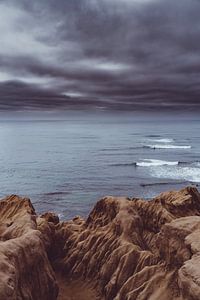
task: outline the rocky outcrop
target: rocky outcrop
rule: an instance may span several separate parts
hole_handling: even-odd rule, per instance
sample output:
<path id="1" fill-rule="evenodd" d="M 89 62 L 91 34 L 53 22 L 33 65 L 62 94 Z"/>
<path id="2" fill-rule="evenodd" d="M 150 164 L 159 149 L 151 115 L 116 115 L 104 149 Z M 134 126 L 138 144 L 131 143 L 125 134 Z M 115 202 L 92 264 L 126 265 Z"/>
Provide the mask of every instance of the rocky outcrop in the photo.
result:
<path id="1" fill-rule="evenodd" d="M 53 300 L 57 298 L 58 290 L 57 282 L 62 282 L 61 290 L 74 296 L 74 291 L 80 289 L 77 294 L 77 300 L 81 300 L 79 295 L 84 295 L 83 299 L 128 300 L 187 300 L 200 300 L 200 195 L 195 188 L 188 187 L 182 190 L 163 193 L 150 201 L 133 198 L 106 197 L 98 201 L 86 220 L 76 216 L 72 221 L 60 222 L 56 214 L 50 213 L 37 216 L 29 200 L 13 196 L 7 198 L 0 202 L 0 299 L 10 299 Z M 71 299 L 69 295 L 60 296 L 59 299 Z"/>
<path id="2" fill-rule="evenodd" d="M 150 299 L 154 300 L 161 299 L 200 299 L 200 241 L 199 237 L 200 223 L 200 195 L 196 189 L 190 187 L 177 192 L 167 192 L 150 201 L 146 201 L 139 199 L 134 199 L 106 197 L 96 204 L 86 221 L 79 218 L 57 225 L 57 235 L 64 238 L 65 242 L 62 253 L 55 263 L 56 267 L 69 277 L 88 279 L 95 282 L 100 290 L 103 297 L 108 300 L 121 300 Z"/>
<path id="3" fill-rule="evenodd" d="M 53 300 L 57 299 L 58 291 L 55 275 L 49 262 L 45 248 L 43 235 L 37 228 L 36 218 L 37 218 L 33 207 L 29 199 L 17 197 L 13 195 L 4 199 L 0 203 L 0 299 L 3 300 Z"/>

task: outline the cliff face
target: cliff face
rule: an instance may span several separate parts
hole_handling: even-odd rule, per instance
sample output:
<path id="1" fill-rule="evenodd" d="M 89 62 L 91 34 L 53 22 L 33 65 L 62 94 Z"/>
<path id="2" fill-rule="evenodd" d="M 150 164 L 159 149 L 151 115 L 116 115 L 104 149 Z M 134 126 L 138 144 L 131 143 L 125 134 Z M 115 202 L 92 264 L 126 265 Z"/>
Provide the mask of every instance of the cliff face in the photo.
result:
<path id="1" fill-rule="evenodd" d="M 177 192 L 164 193 L 151 201 L 146 201 L 138 199 L 133 199 L 106 197 L 98 202 L 86 221 L 76 218 L 70 222 L 66 222 L 57 226 L 58 236 L 64 236 L 65 242 L 62 255 L 57 261 L 57 267 L 63 271 L 68 277 L 80 277 L 96 280 L 105 299 L 125 300 L 146 299 L 151 300 L 164 299 L 200 299 L 200 228 L 200 195 L 195 188 L 187 188 Z"/>
<path id="2" fill-rule="evenodd" d="M 98 291 L 99 299 L 114 300 L 165 300 L 172 299 L 189 300 L 200 299 L 200 195 L 195 188 L 188 187 L 178 192 L 170 192 L 164 193 L 150 201 L 122 198 L 106 197 L 98 202 L 86 220 L 79 217 L 67 222 L 60 222 L 57 216 L 49 212 L 39 217 L 35 215 L 35 211 L 28 199 L 23 199 L 16 196 L 9 197 L 0 202 L 0 299 L 14 299 L 53 300 L 57 298 L 58 289 L 55 273 L 58 281 L 62 273 L 62 291 L 64 283 L 68 288 L 72 285 L 75 291 L 79 286 L 70 282 L 81 282 L 79 294 L 81 296 L 82 283 L 87 283 Z"/>
<path id="3" fill-rule="evenodd" d="M 36 215 L 31 203 L 29 199 L 21 198 L 14 196 L 10 196 L 0 202 L 0 300 L 19 300 L 23 299 L 32 300 L 53 300 L 57 299 L 58 289 L 55 278 L 55 276 L 47 256 L 41 232 L 37 230 Z"/>

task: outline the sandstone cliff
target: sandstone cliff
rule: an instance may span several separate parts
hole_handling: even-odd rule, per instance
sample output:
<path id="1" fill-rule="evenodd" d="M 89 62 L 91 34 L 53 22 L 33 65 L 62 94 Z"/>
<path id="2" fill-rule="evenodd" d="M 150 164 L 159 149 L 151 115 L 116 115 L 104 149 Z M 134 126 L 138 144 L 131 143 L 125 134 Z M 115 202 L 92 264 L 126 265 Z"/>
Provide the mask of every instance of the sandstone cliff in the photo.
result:
<path id="1" fill-rule="evenodd" d="M 72 221 L 60 222 L 57 216 L 51 213 L 47 213 L 41 216 L 37 216 L 29 200 L 13 196 L 0 201 L 0 300 L 15 299 L 53 300 L 57 298 L 59 283 L 61 292 L 58 299 L 70 299 L 70 288 L 73 287 L 75 291 L 79 289 L 77 300 L 89 299 L 122 300 L 191 300 L 200 300 L 200 195 L 195 188 L 188 187 L 178 192 L 174 191 L 164 193 L 151 200 L 105 197 L 98 202 L 86 220 L 76 216 Z"/>
<path id="2" fill-rule="evenodd" d="M 0 203 L 0 300 L 19 300 L 23 299 L 32 300 L 54 300 L 57 298 L 58 288 L 53 270 L 47 256 L 43 240 L 43 236 L 39 230 L 37 230 L 36 215 L 31 203 L 29 199 L 21 198 L 13 195 L 4 199 Z"/>

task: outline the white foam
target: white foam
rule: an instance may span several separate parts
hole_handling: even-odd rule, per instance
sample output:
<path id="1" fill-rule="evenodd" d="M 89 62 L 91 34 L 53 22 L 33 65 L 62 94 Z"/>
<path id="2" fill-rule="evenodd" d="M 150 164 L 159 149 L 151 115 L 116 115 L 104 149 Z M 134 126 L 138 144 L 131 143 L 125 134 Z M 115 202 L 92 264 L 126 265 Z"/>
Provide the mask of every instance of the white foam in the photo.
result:
<path id="1" fill-rule="evenodd" d="M 192 182 L 200 182 L 200 168 L 192 167 L 180 167 L 170 168 L 164 167 L 166 168 L 160 167 L 162 168 L 152 168 L 150 172 L 153 177 L 169 179 L 184 180 Z"/>
<path id="2" fill-rule="evenodd" d="M 64 214 L 62 213 L 58 213 L 59 220 L 60 218 L 61 220 L 64 216 Z"/>
<path id="3" fill-rule="evenodd" d="M 148 145 L 146 146 L 152 149 L 191 149 L 191 146 L 189 145 L 179 145 L 163 144 L 157 144 L 153 145 Z"/>
<path id="4" fill-rule="evenodd" d="M 163 138 L 161 139 L 154 139 L 153 141 L 161 143 L 171 143 L 175 140 L 168 138 Z"/>
<path id="5" fill-rule="evenodd" d="M 178 161 L 167 161 L 152 159 L 144 159 L 143 161 L 139 162 L 136 163 L 137 166 L 144 167 L 162 166 L 167 165 L 171 166 L 178 165 Z"/>

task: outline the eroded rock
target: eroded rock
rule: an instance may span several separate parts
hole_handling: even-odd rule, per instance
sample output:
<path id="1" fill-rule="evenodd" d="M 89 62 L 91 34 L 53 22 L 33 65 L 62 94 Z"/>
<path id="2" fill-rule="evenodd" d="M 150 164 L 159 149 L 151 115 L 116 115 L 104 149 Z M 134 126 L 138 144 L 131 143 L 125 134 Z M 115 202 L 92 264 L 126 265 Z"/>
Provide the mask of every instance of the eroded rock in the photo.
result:
<path id="1" fill-rule="evenodd" d="M 125 300 L 146 299 L 160 300 L 177 299 L 200 299 L 200 279 L 199 248 L 200 244 L 198 235 L 200 228 L 200 195 L 195 188 L 188 187 L 178 192 L 171 192 L 163 193 L 151 201 L 145 201 L 141 199 L 134 199 L 106 197 L 98 202 L 85 222 L 78 223 L 72 221 L 63 223 L 61 228 L 57 228 L 57 233 L 61 230 L 64 234 L 66 241 L 63 247 L 62 257 L 56 261 L 56 265 L 67 277 L 80 277 L 96 281 L 105 299 Z"/>
<path id="2" fill-rule="evenodd" d="M 24 299 L 35 300 L 53 300 L 57 299 L 58 289 L 54 272 L 48 259 L 43 240 L 43 235 L 37 228 L 35 211 L 29 199 L 23 198 L 13 195 L 0 202 L 0 268 L 0 300 L 20 300 Z"/>
<path id="3" fill-rule="evenodd" d="M 84 297 L 87 297 L 87 292 L 99 296 L 93 299 L 118 300 L 200 300 L 200 195 L 195 188 L 188 187 L 179 191 L 166 192 L 149 201 L 119 197 L 106 197 L 98 201 L 86 220 L 77 216 L 72 221 L 60 222 L 56 214 L 50 213 L 37 216 L 29 199 L 12 196 L 3 199 L 0 203 L 0 299 L 33 300 L 53 300 L 57 298 L 58 288 L 55 274 L 59 274 L 59 282 L 62 282 L 62 291 L 71 293 L 70 287 L 78 287 L 77 281 L 81 283 L 76 295 L 81 295 L 81 287 L 84 287 Z M 60 295 L 59 299 L 70 299 L 70 295 Z M 65 282 L 68 287 L 64 288 Z"/>

